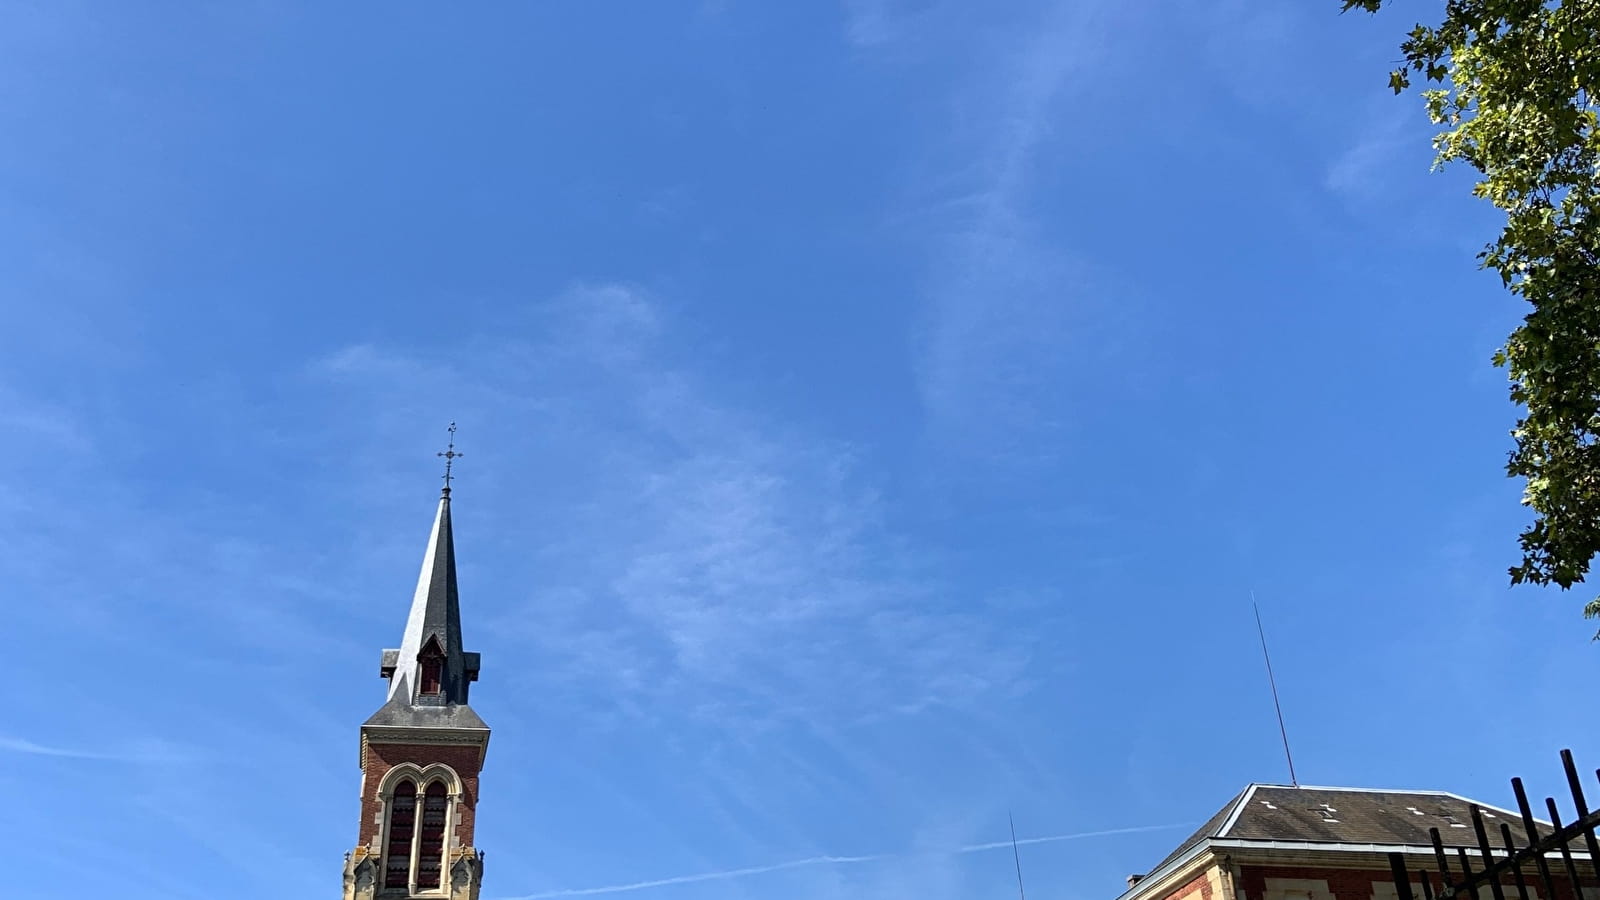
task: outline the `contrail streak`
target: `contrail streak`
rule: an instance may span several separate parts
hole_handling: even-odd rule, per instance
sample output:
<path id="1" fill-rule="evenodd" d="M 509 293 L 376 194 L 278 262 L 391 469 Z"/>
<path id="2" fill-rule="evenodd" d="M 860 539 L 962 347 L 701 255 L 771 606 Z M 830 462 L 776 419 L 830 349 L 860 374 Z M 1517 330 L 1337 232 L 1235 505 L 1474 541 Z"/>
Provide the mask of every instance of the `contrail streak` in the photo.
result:
<path id="1" fill-rule="evenodd" d="M 35 755 L 81 759 L 104 760 L 115 760 L 117 757 L 101 753 L 43 745 L 24 739 L 5 736 L 0 736 L 0 751 L 5 751 Z"/>
<path id="2" fill-rule="evenodd" d="M 1186 827 L 1193 823 L 1174 823 L 1160 825 L 1140 826 L 1018 839 L 1015 844 L 1027 845 L 1057 842 L 1084 838 L 1146 832 Z M 1009 840 L 962 846 L 953 852 L 959 853 L 967 853 L 1011 847 L 1013 843 Z"/>
<path id="3" fill-rule="evenodd" d="M 31 740 L 0 734 L 0 752 L 72 759 L 131 763 L 155 763 L 180 761 L 183 755 L 176 747 L 159 742 L 145 742 L 148 746 L 131 750 L 115 752 L 94 751 L 40 744 Z"/>
<path id="4" fill-rule="evenodd" d="M 851 856 L 817 856 L 771 864 L 606 886 L 555 890 L 506 898 L 502 900 L 538 900 L 623 893 L 661 887 L 709 881 L 735 879 L 785 870 L 817 866 L 850 865 L 913 856 L 907 852 Z M 1193 823 L 1174 823 L 1061 834 L 1019 839 L 1016 844 L 1031 845 L 1122 834 L 1139 833 L 1185 827 Z M 965 854 L 1012 847 L 1011 840 L 961 846 L 945 852 L 953 854 Z"/>
<path id="5" fill-rule="evenodd" d="M 571 897 L 628 892 L 658 887 L 707 881 L 739 878 L 789 869 L 820 865 L 836 865 L 860 863 L 889 858 L 886 854 L 863 856 L 819 856 L 773 864 L 689 875 L 617 885 L 576 889 L 566 889 L 519 896 L 505 900 L 544 900 L 548 898 Z"/>

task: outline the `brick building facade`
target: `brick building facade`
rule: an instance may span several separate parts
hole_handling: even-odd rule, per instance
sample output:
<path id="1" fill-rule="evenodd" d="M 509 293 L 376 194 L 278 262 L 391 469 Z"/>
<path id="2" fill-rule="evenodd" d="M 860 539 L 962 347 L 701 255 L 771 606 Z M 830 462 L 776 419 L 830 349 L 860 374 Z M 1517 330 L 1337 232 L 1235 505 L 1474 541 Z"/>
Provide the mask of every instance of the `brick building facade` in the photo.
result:
<path id="1" fill-rule="evenodd" d="M 1436 869 L 1429 830 L 1436 827 L 1452 856 L 1457 847 L 1468 848 L 1476 867 L 1482 868 L 1469 808 L 1475 802 L 1447 792 L 1412 792 L 1254 784 L 1245 789 L 1146 875 L 1129 877 L 1129 887 L 1118 900 L 1397 900 L 1399 895 L 1388 859 L 1390 853 L 1404 853 L 1412 872 Z M 1556 876 L 1556 897 L 1545 897 L 1532 872 L 1525 873 L 1531 896 L 1541 900 L 1577 900 L 1570 879 Z M 1514 834 L 1521 835 L 1521 818 L 1517 813 L 1477 803 L 1496 834 L 1500 821 L 1511 825 Z M 1588 853 L 1573 849 L 1584 891 L 1593 900 L 1594 869 Z M 1414 896 L 1423 897 L 1420 881 L 1413 881 Z M 1506 895 L 1517 897 L 1514 887 Z"/>

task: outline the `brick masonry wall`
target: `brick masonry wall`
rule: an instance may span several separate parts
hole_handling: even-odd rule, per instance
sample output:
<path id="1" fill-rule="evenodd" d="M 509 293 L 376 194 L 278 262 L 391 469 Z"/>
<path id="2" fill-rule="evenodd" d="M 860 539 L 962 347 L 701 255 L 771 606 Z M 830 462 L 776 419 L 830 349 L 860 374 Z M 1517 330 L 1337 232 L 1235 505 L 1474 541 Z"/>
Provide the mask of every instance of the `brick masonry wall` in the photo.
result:
<path id="1" fill-rule="evenodd" d="M 1163 900 L 1212 900 L 1214 892 L 1211 881 L 1209 870 L 1202 872 L 1172 892 L 1164 896 Z"/>
<path id="2" fill-rule="evenodd" d="M 476 804 L 478 795 L 480 747 L 451 745 L 368 743 L 365 763 L 364 791 L 361 801 L 361 818 L 357 844 L 363 846 L 375 842 L 381 828 L 377 820 L 381 805 L 377 797 L 378 786 L 386 774 L 397 764 L 410 763 L 422 767 L 436 763 L 448 765 L 460 776 L 463 786 L 463 796 L 457 806 L 461 818 L 453 839 L 456 846 L 473 846 Z"/>
<path id="3" fill-rule="evenodd" d="M 1315 880 L 1325 882 L 1328 890 L 1336 900 L 1372 900 L 1376 884 L 1392 884 L 1393 880 L 1388 873 L 1368 870 L 1297 866 L 1243 866 L 1239 874 L 1239 886 L 1245 893 L 1245 900 L 1264 900 L 1267 891 L 1266 879 Z"/>

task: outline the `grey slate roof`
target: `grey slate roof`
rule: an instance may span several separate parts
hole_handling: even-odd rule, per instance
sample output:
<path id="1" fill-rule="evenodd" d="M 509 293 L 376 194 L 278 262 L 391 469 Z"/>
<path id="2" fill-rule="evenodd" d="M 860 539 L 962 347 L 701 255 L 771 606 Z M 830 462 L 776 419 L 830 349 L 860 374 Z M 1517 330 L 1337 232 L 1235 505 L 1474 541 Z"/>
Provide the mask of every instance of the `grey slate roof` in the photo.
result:
<path id="1" fill-rule="evenodd" d="M 488 725 L 467 705 L 440 705 L 419 706 L 408 703 L 401 696 L 392 699 L 366 720 L 363 726 L 460 729 L 488 729 Z"/>
<path id="2" fill-rule="evenodd" d="M 1439 791 L 1396 791 L 1327 787 L 1299 787 L 1251 784 L 1157 865 L 1156 870 L 1179 858 L 1208 838 L 1242 841 L 1315 843 L 1336 845 L 1384 845 L 1431 846 L 1430 828 L 1439 828 L 1444 845 L 1477 847 L 1475 832 L 1471 826 L 1470 799 Z M 1500 847 L 1499 824 L 1508 823 L 1519 846 L 1525 842 L 1520 815 L 1478 802 L 1495 845 Z"/>
<path id="3" fill-rule="evenodd" d="M 1218 836 L 1223 829 L 1224 824 L 1243 798 L 1256 785 L 1251 785 L 1234 797 L 1150 871 L 1154 871 L 1182 856 L 1201 841 Z"/>
<path id="4" fill-rule="evenodd" d="M 449 495 L 448 488 L 441 496 L 400 647 L 381 651 L 380 675 L 390 681 L 387 703 L 364 724 L 368 725 L 455 728 L 488 728 L 468 705 L 469 684 L 479 678 L 480 654 L 462 649 L 462 633 Z M 418 690 L 421 674 L 419 656 L 430 641 L 436 642 L 445 655 L 439 695 L 422 695 Z"/>

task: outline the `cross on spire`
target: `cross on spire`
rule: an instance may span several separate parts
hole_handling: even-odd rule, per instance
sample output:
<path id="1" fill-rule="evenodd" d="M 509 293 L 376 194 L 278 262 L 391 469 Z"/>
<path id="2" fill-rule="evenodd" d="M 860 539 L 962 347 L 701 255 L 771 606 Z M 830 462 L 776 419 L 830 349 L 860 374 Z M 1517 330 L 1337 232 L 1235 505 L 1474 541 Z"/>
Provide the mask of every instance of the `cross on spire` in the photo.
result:
<path id="1" fill-rule="evenodd" d="M 446 459 L 445 471 L 443 477 L 444 484 L 443 495 L 448 496 L 450 492 L 450 486 L 452 478 L 452 469 L 454 460 L 465 454 L 454 450 L 454 436 L 457 429 L 456 422 L 451 422 L 447 430 L 450 436 L 446 451 L 437 452 L 436 456 Z"/>

